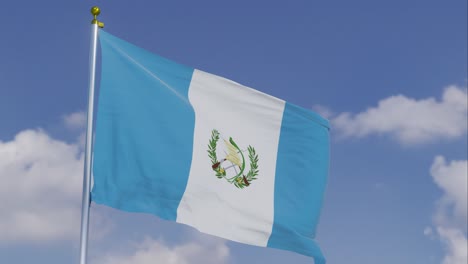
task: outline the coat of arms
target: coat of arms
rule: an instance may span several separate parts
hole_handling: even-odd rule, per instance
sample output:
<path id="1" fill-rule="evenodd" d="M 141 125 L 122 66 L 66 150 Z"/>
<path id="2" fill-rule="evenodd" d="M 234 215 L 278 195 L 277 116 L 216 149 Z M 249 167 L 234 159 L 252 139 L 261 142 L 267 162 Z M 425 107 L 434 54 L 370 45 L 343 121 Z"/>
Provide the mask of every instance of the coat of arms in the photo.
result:
<path id="1" fill-rule="evenodd" d="M 254 148 L 249 145 L 246 150 L 241 150 L 232 137 L 228 139 L 221 138 L 224 143 L 224 148 L 219 150 L 217 149 L 220 138 L 220 134 L 216 129 L 213 129 L 211 135 L 208 146 L 208 156 L 211 161 L 211 165 L 216 177 L 220 179 L 224 179 L 238 188 L 242 189 L 251 185 L 252 181 L 257 179 L 258 173 L 258 156 Z M 249 161 L 249 169 L 246 168 L 246 157 Z M 218 159 L 218 154 L 222 158 Z M 247 157 L 243 156 L 247 153 Z"/>

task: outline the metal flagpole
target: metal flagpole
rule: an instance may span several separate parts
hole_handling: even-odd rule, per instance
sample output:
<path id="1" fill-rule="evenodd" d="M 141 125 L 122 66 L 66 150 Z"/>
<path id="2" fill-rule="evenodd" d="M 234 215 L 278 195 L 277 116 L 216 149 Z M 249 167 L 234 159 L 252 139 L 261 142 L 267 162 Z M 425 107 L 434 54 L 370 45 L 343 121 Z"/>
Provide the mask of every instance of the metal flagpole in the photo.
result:
<path id="1" fill-rule="evenodd" d="M 95 82 L 96 58 L 97 46 L 98 28 L 104 26 L 103 23 L 98 21 L 97 17 L 100 13 L 100 8 L 96 6 L 91 8 L 91 13 L 94 18 L 91 23 L 92 24 L 91 35 L 90 61 L 88 105 L 87 120 L 87 127 L 85 151 L 84 166 L 83 191 L 82 198 L 81 228 L 80 241 L 80 264 L 86 264 L 87 256 L 87 247 L 88 237 L 89 221 L 90 201 L 91 170 L 92 150 L 93 128 L 94 100 Z"/>

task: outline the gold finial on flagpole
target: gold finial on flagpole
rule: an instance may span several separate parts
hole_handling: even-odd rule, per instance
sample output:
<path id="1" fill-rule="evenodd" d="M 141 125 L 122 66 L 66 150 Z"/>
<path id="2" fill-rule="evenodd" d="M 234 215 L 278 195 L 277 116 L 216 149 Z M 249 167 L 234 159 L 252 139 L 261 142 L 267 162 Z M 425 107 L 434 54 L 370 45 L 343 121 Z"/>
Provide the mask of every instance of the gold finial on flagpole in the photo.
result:
<path id="1" fill-rule="evenodd" d="M 104 26 L 104 23 L 97 20 L 97 17 L 100 13 L 101 12 L 99 7 L 97 6 L 93 6 L 90 11 L 94 18 L 91 22 L 91 24 L 96 24 L 101 28 L 105 27 Z"/>

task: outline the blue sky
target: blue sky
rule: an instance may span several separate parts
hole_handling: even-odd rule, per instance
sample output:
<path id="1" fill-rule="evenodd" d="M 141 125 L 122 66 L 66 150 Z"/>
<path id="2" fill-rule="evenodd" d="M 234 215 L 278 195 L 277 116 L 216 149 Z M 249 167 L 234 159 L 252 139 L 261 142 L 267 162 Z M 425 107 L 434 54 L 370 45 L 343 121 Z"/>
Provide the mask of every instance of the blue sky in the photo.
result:
<path id="1" fill-rule="evenodd" d="M 150 51 L 184 64 L 228 78 L 299 105 L 325 113 L 332 123 L 331 170 L 317 239 L 330 263 L 364 264 L 369 263 L 466 263 L 467 65 L 467 2 L 462 0 L 444 1 L 287 1 L 237 1 L 230 3 L 215 1 L 174 1 L 168 2 L 136 1 L 12 1 L 3 3 L 0 30 L 4 36 L 0 44 L 0 176 L 2 183 L 0 191 L 0 263 L 77 263 L 82 166 L 83 112 L 86 108 L 91 7 L 98 4 L 102 10 L 100 18 L 106 25 L 105 30 Z M 147 259 L 176 259 L 174 264 L 195 263 L 312 263 L 312 259 L 284 251 L 245 246 L 200 234 L 187 227 L 163 221 L 154 216 L 126 213 L 93 204 L 90 249 L 91 263 L 149 263 Z"/>

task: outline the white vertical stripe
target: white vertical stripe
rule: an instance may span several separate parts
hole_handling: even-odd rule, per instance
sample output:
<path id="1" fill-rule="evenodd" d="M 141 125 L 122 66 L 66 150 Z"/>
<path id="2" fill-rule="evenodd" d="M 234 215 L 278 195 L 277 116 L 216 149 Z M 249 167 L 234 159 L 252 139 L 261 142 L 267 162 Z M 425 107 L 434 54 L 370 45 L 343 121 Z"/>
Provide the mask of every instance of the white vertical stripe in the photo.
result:
<path id="1" fill-rule="evenodd" d="M 189 99 L 195 111 L 195 121 L 193 155 L 190 174 L 185 192 L 177 212 L 177 222 L 192 226 L 203 232 L 239 242 L 266 247 L 272 229 L 274 214 L 274 188 L 276 161 L 281 125 L 285 102 L 281 100 L 246 87 L 226 79 L 201 71 L 195 70 L 189 90 Z M 231 136 L 243 151 L 250 145 L 254 147 L 259 157 L 258 167 L 259 171 L 258 179 L 251 182 L 251 185 L 243 189 L 239 189 L 224 179 L 218 179 L 211 167 L 211 162 L 207 153 L 209 140 L 213 129 L 217 129 L 221 133 L 221 137 L 228 140 Z M 220 150 L 224 144 L 222 138 L 218 142 L 218 159 L 223 158 L 224 154 Z M 245 175 L 250 168 L 248 151 L 244 152 L 246 166 Z"/>

